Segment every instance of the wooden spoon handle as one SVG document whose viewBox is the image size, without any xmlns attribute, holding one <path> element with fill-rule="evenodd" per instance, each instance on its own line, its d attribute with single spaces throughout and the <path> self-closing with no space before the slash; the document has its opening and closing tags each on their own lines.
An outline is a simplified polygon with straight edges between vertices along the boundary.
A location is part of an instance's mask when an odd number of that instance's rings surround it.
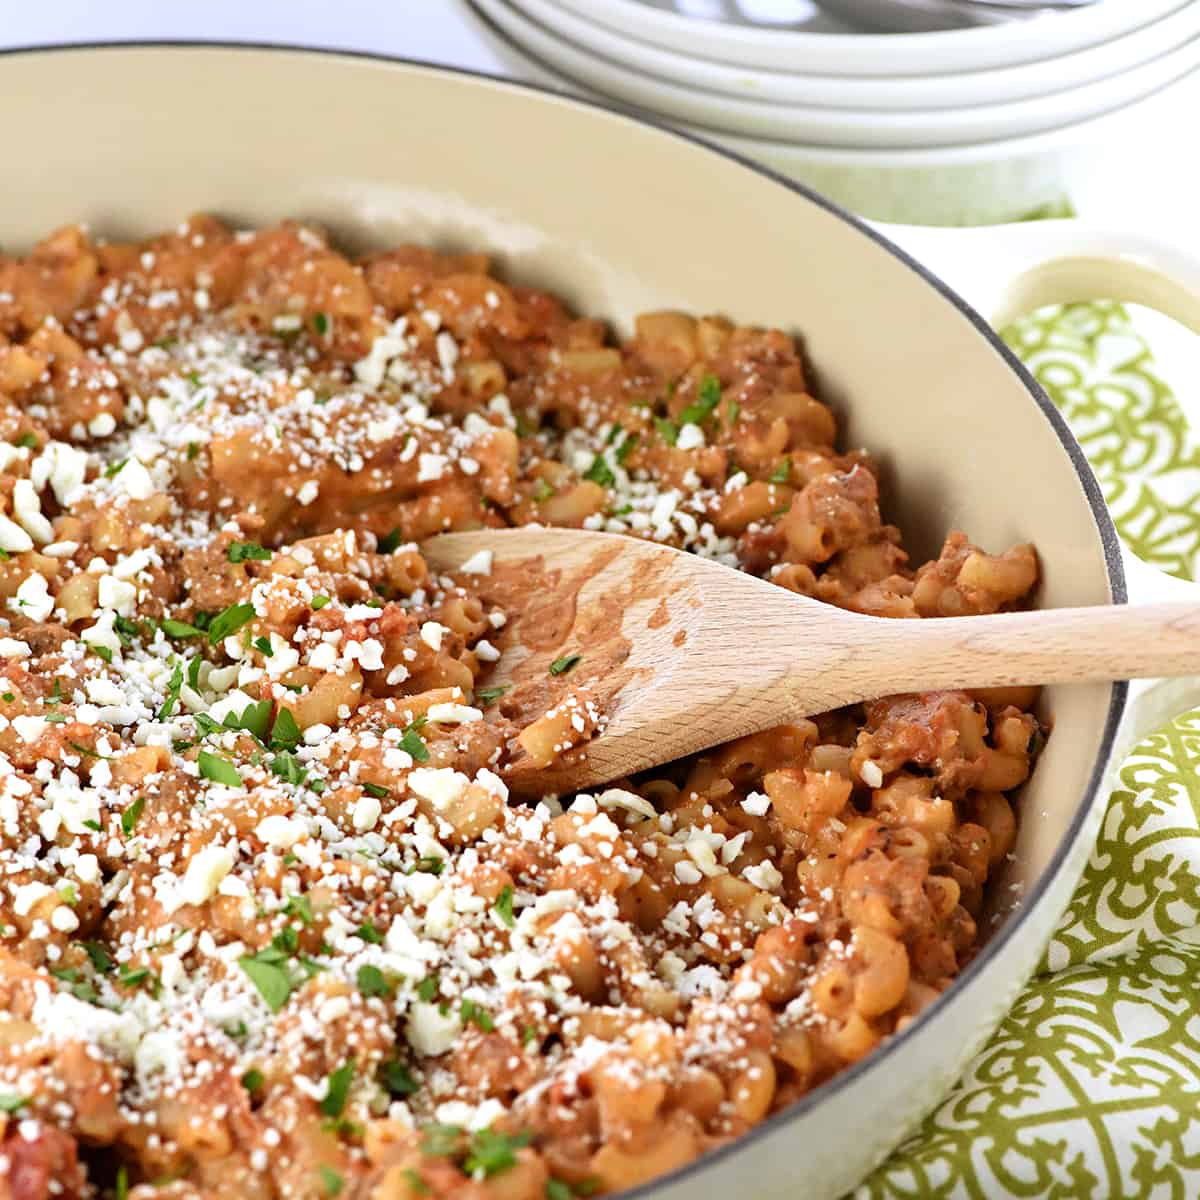
<svg viewBox="0 0 1200 1200">
<path fill-rule="evenodd" d="M 1172 602 L 1138 606 L 1100 606 L 928 620 L 877 620 L 863 645 L 880 677 L 881 693 L 935 689 L 1102 681 L 1200 674 L 1200 604 Z"/>
</svg>

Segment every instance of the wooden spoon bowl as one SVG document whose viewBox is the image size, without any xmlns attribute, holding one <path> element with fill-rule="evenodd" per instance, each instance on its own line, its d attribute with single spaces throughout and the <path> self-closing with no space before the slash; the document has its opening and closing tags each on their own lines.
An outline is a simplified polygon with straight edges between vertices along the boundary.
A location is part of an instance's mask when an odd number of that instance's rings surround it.
<svg viewBox="0 0 1200 1200">
<path fill-rule="evenodd" d="M 439 535 L 421 547 L 434 571 L 454 573 L 471 560 L 490 555 L 490 574 L 468 576 L 470 587 L 511 616 L 500 645 L 503 653 L 486 685 L 506 687 L 504 713 L 518 721 L 529 721 L 574 697 L 598 719 L 585 744 L 565 751 L 549 764 L 518 754 L 508 774 L 515 791 L 561 792 L 595 786 L 767 728 L 882 695 L 941 689 L 1080 682 L 1200 673 L 1200 606 L 1188 603 L 1077 608 L 929 620 L 896 620 L 862 615 L 821 603 L 699 556 L 625 535 L 528 527 Z"/>
</svg>

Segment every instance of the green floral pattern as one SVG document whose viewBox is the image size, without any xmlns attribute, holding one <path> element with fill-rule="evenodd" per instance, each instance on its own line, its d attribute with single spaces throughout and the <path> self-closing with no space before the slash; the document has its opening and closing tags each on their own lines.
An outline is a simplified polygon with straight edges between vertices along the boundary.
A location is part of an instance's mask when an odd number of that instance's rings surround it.
<svg viewBox="0 0 1200 1200">
<path fill-rule="evenodd" d="M 1123 765 L 1088 869 L 1046 953 L 1040 972 L 950 1094 L 919 1130 L 856 1193 L 857 1200 L 1005 1200 L 1009 1198 L 1190 1200 L 1200 1195 L 1200 715 L 1197 709 L 1141 742 Z M 1195 578 L 1200 560 L 1200 453 L 1176 398 L 1155 372 L 1148 349 L 1119 304 L 1093 304 L 1046 310 L 1005 330 L 1005 338 L 1035 374 L 1064 413 L 1094 467 L 1123 538 L 1136 555 L 1181 578 Z"/>
</svg>

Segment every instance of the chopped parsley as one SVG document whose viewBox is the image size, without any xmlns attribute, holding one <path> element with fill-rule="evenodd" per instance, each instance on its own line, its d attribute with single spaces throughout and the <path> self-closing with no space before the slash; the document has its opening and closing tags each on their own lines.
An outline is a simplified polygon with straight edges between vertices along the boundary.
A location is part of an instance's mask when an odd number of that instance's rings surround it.
<svg viewBox="0 0 1200 1200">
<path fill-rule="evenodd" d="M 242 956 L 239 960 L 239 965 L 254 985 L 272 1012 L 278 1012 L 285 1004 L 296 986 L 286 965 L 287 951 L 274 943 L 252 956 Z"/>
<path fill-rule="evenodd" d="M 577 1197 L 583 1197 L 592 1196 L 599 1186 L 599 1182 L 595 1179 L 586 1179 L 579 1182 L 574 1187 L 562 1179 L 549 1178 L 545 1186 L 545 1200 L 573 1200 Z"/>
<path fill-rule="evenodd" d="M 461 1126 L 435 1123 L 425 1127 L 420 1148 L 422 1153 L 431 1157 L 449 1157 L 457 1153 L 463 1133 Z"/>
<path fill-rule="evenodd" d="M 358 989 L 364 997 L 385 997 L 391 994 L 392 986 L 379 968 L 371 964 L 363 964 L 358 968 L 356 979 Z"/>
<path fill-rule="evenodd" d="M 405 875 L 412 875 L 418 873 L 428 873 L 439 877 L 445 868 L 446 860 L 439 856 L 423 856 L 412 867 L 405 871 Z"/>
<path fill-rule="evenodd" d="M 294 894 L 287 897 L 283 910 L 287 915 L 296 917 L 303 925 L 308 926 L 314 923 L 314 916 L 309 898 L 304 895 Z"/>
<path fill-rule="evenodd" d="M 362 782 L 360 785 L 364 792 L 373 797 L 382 799 L 390 796 L 390 792 L 387 787 L 371 782 Z"/>
<path fill-rule="evenodd" d="M 413 1193 L 418 1196 L 423 1196 L 428 1194 L 430 1190 L 429 1186 L 421 1175 L 413 1167 L 407 1167 L 402 1169 L 401 1173 L 409 1185 Z"/>
<path fill-rule="evenodd" d="M 710 373 L 704 376 L 700 383 L 697 394 L 697 400 L 683 409 L 679 416 L 679 425 L 694 424 L 701 424 L 708 419 L 720 403 L 722 395 L 720 382 L 716 376 Z"/>
<path fill-rule="evenodd" d="M 352 1058 L 328 1076 L 325 1096 L 319 1103 L 320 1110 L 326 1117 L 335 1118 L 341 1117 L 346 1105 L 355 1071 L 355 1061 Z"/>
<path fill-rule="evenodd" d="M 371 922 L 366 922 L 355 931 L 355 935 L 365 942 L 372 944 L 381 944 L 383 941 L 383 934 Z"/>
<path fill-rule="evenodd" d="M 13 702 L 15 699 L 15 694 L 11 692 L 4 692 L 0 697 L 4 702 L 9 703 Z"/>
<path fill-rule="evenodd" d="M 768 477 L 768 482 L 778 484 L 786 483 L 790 477 L 791 467 L 791 460 L 790 456 L 786 456 L 772 471 Z"/>
<path fill-rule="evenodd" d="M 168 684 L 166 694 L 157 714 L 158 721 L 165 721 L 172 715 L 179 701 L 184 681 L 184 673 L 182 661 L 177 660 Z"/>
<path fill-rule="evenodd" d="M 26 1098 L 15 1093 L 5 1092 L 0 1092 L 0 1111 L 10 1115 L 14 1114 L 27 1105 L 28 1101 Z"/>
<path fill-rule="evenodd" d="M 13 445 L 19 448 L 24 448 L 34 450 L 38 448 L 39 444 L 37 437 L 31 432 L 26 432 L 16 439 Z"/>
<path fill-rule="evenodd" d="M 406 728 L 398 744 L 399 748 L 409 754 L 415 762 L 426 762 L 430 757 L 430 753 L 419 731 L 427 722 L 427 718 L 419 717 Z"/>
<path fill-rule="evenodd" d="M 493 1032 L 496 1026 L 491 1015 L 476 1002 L 468 998 L 464 998 L 461 1003 L 459 1014 L 464 1024 L 473 1024 L 483 1032 L 488 1033 Z"/>
<path fill-rule="evenodd" d="M 312 318 L 312 324 L 315 332 L 320 336 L 325 337 L 329 331 L 331 323 L 327 314 L 323 312 L 316 312 Z"/>
<path fill-rule="evenodd" d="M 226 728 L 248 732 L 265 745 L 268 739 L 268 731 L 271 725 L 272 703 L 269 699 L 249 704 L 238 717 L 231 713 L 224 718 L 223 724 Z"/>
<path fill-rule="evenodd" d="M 589 468 L 583 474 L 582 478 L 606 487 L 612 486 L 616 481 L 615 475 L 602 454 L 597 454 Z"/>
<path fill-rule="evenodd" d="M 393 1060 L 385 1063 L 380 1068 L 379 1077 L 381 1085 L 394 1097 L 405 1097 L 413 1094 L 419 1090 L 419 1084 L 408 1068 L 401 1062 Z"/>
<path fill-rule="evenodd" d="M 418 998 L 424 1002 L 431 1003 L 438 993 L 439 983 L 437 976 L 428 976 L 421 980 L 416 989 Z"/>
<path fill-rule="evenodd" d="M 538 479 L 533 489 L 532 498 L 536 503 L 540 503 L 552 497 L 556 494 L 555 488 L 550 485 L 545 479 Z"/>
<path fill-rule="evenodd" d="M 200 750 L 197 760 L 200 776 L 213 782 L 233 787 L 244 787 L 243 781 L 236 767 L 225 757 L 206 750 Z"/>
<path fill-rule="evenodd" d="M 679 427 L 672 421 L 665 417 L 655 416 L 654 423 L 660 435 L 667 444 L 671 446 L 676 445 L 679 434 Z"/>
<path fill-rule="evenodd" d="M 637 433 L 627 434 L 615 452 L 615 456 L 618 463 L 623 466 L 631 453 L 636 447 L 640 439 L 638 434 Z"/>
<path fill-rule="evenodd" d="M 255 1068 L 251 1068 L 244 1073 L 241 1078 L 241 1083 L 247 1092 L 253 1093 L 258 1091 L 263 1087 L 265 1080 L 262 1072 Z"/>
<path fill-rule="evenodd" d="M 560 657 L 552 662 L 549 667 L 549 673 L 554 676 L 560 676 L 568 673 L 575 668 L 582 658 L 582 654 L 574 654 Z"/>
<path fill-rule="evenodd" d="M 127 464 L 130 459 L 126 458 L 110 464 L 106 467 L 103 473 L 105 478 L 111 479 L 118 475 Z"/>
<path fill-rule="evenodd" d="M 512 885 L 506 885 L 498 895 L 493 906 L 499 918 L 505 926 L 511 929 L 515 926 L 515 919 L 513 909 L 514 890 Z"/>
<path fill-rule="evenodd" d="M 334 1197 L 339 1196 L 344 1187 L 344 1178 L 337 1170 L 325 1164 L 320 1164 L 318 1169 L 322 1184 L 327 1196 Z"/>
<path fill-rule="evenodd" d="M 299 744 L 302 734 L 292 712 L 286 708 L 280 708 L 276 715 L 271 731 L 270 743 L 272 749 L 281 750 L 292 750 Z"/>
<path fill-rule="evenodd" d="M 311 600 L 310 604 L 312 611 L 318 611 L 328 605 L 331 601 L 330 597 L 323 595 L 316 595 Z"/>
<path fill-rule="evenodd" d="M 485 707 L 490 705 L 499 699 L 509 690 L 511 685 L 504 685 L 491 688 L 478 689 L 475 693 L 475 699 Z"/>
<path fill-rule="evenodd" d="M 256 614 L 253 605 L 249 603 L 235 603 L 213 617 L 207 631 L 210 644 L 217 645 L 227 637 L 234 634 L 254 618 Z"/>
<path fill-rule="evenodd" d="M 167 618 L 160 621 L 160 626 L 167 637 L 184 639 L 203 635 L 204 631 L 192 624 L 172 618 Z"/>
<path fill-rule="evenodd" d="M 71 968 L 51 968 L 50 973 L 59 980 L 68 984 L 70 992 L 75 998 L 88 1003 L 96 1003 L 99 998 L 95 988 L 90 980 L 85 979 L 80 976 L 79 972 Z"/>
<path fill-rule="evenodd" d="M 126 837 L 130 837 L 144 808 L 145 802 L 144 796 L 138 796 L 122 813 L 120 818 L 122 830 Z"/>
<path fill-rule="evenodd" d="M 398 525 L 388 533 L 378 539 L 377 546 L 377 552 L 382 555 L 387 555 L 391 554 L 399 547 L 402 542 L 402 531 Z"/>
<path fill-rule="evenodd" d="M 254 639 L 253 644 L 254 648 L 260 651 L 265 657 L 270 658 L 274 656 L 274 651 L 268 638 L 260 636 Z"/>
<path fill-rule="evenodd" d="M 88 648 L 105 662 L 111 664 L 113 660 L 113 651 L 109 647 L 97 644 L 88 643 Z"/>
<path fill-rule="evenodd" d="M 97 941 L 86 941 L 82 944 L 94 969 L 103 975 L 112 971 L 115 964 L 105 947 Z"/>
<path fill-rule="evenodd" d="M 111 761 L 113 756 L 101 754 L 94 749 L 83 744 L 72 741 L 68 741 L 68 746 L 79 754 L 84 757 L 98 760 Z"/>
<path fill-rule="evenodd" d="M 480 1171 L 486 1178 L 505 1171 L 516 1164 L 516 1151 L 530 1143 L 533 1134 L 528 1130 L 512 1135 L 490 1129 L 480 1129 L 471 1134 L 467 1155 L 462 1164 L 463 1170 L 472 1175 Z"/>
<path fill-rule="evenodd" d="M 272 551 L 255 542 L 249 542 L 233 541 L 227 546 L 226 553 L 227 560 L 231 563 L 241 563 L 247 561 L 269 561 L 272 556 Z"/>
<path fill-rule="evenodd" d="M 275 754 L 270 761 L 269 766 L 271 773 L 286 783 L 301 787 L 307 776 L 307 769 L 303 767 L 293 752 L 284 750 Z"/>
</svg>

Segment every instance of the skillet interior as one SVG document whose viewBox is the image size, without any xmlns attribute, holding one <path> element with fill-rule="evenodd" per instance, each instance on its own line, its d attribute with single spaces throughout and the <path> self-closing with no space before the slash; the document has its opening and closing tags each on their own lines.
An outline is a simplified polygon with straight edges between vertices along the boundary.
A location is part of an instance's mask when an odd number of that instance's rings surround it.
<svg viewBox="0 0 1200 1200">
<path fill-rule="evenodd" d="M 254 48 L 107 48 L 12 53 L 2 59 L 9 165 L 0 204 L 0 246 L 15 252 L 57 225 L 85 219 L 99 234 L 139 236 L 203 209 L 248 225 L 294 216 L 319 221 L 351 249 L 408 240 L 495 251 L 509 277 L 556 290 L 586 314 L 607 316 L 621 329 L 641 309 L 672 307 L 781 326 L 802 335 L 824 399 L 834 404 L 849 444 L 870 446 L 884 462 L 890 516 L 903 524 L 916 551 L 932 553 L 949 527 L 961 527 L 989 548 L 1032 539 L 1043 557 L 1045 605 L 1089 604 L 1125 598 L 1113 530 L 1089 472 L 1044 398 L 978 319 L 861 226 L 802 190 L 685 139 L 593 106 L 463 73 L 365 58 Z M 873 1076 L 877 1104 L 890 1100 L 881 1073 L 904 1075 L 903 1054 L 927 1076 L 927 1094 L 894 1078 L 903 1111 L 890 1128 L 859 1139 L 846 1167 L 829 1157 L 812 1195 L 847 1187 L 951 1077 L 988 1020 L 986 1012 L 943 1027 L 954 1053 L 918 1041 L 943 1011 L 977 1009 L 980 994 L 1001 1006 L 1035 958 L 1087 850 L 1085 822 L 1123 703 L 1124 688 L 1051 689 L 1044 703 L 1056 729 L 1025 797 L 1012 871 L 997 895 L 1025 898 L 1022 913 L 1006 924 L 957 986 L 904 1035 L 738 1145 L 743 1148 L 811 1118 L 824 1122 Z M 704 1186 L 732 1185 L 750 1157 L 734 1149 L 717 1154 L 723 1172 L 705 1176 Z M 692 1168 L 652 1187 L 682 1194 Z M 811 1121 L 804 1136 L 820 1168 L 819 1127 Z M 777 1192 L 781 1182 L 755 1178 L 759 1194 Z M 857 1100 L 844 1112 L 870 1114 Z"/>
</svg>

